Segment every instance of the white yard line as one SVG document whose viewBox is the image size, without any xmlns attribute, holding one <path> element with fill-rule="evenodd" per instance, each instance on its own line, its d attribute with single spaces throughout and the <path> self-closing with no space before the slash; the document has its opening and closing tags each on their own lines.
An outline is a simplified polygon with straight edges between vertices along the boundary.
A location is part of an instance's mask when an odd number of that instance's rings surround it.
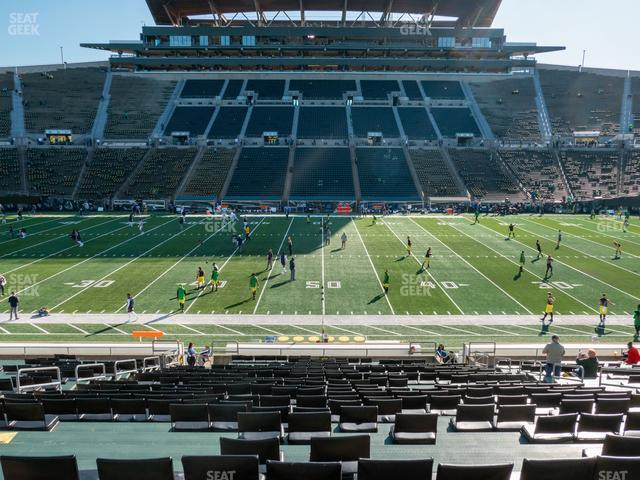
<svg viewBox="0 0 640 480">
<path fill-rule="evenodd" d="M 482 336 L 481 334 L 467 331 L 466 330 L 455 327 L 448 325 L 439 325 L 439 327 L 443 328 L 447 328 L 464 334 L 465 335 L 478 336 Z"/>
<path fill-rule="evenodd" d="M 263 330 L 273 335 L 274 334 L 278 336 L 283 336 L 283 334 L 282 333 L 272 329 L 267 328 L 263 326 L 255 324 L 251 324 L 250 326 Z"/>
<path fill-rule="evenodd" d="M 529 309 L 507 292 L 500 286 L 488 277 L 465 259 L 435 236 L 414 220 L 411 217 L 409 220 L 438 242 L 475 271 L 488 281 L 495 287 L 500 290 L 503 294 L 525 310 L 528 314 L 534 314 Z M 452 227 L 456 230 L 458 228 Z"/>
<path fill-rule="evenodd" d="M 12 335 L 12 333 L 5 329 L 6 328 L 0 327 L 0 331 L 5 334 L 10 335 Z"/>
<path fill-rule="evenodd" d="M 198 294 L 195 299 L 191 300 L 184 312 L 186 315 L 189 311 L 206 290 L 206 285 Z M 239 251 L 240 247 L 239 245 L 225 261 L 219 269 L 220 273 L 228 263 L 235 255 Z M 251 237 L 260 226 L 265 219 L 264 216 L 248 236 Z M 214 235 L 211 236 L 210 238 Z"/>
<path fill-rule="evenodd" d="M 341 327 L 336 325 L 327 325 L 328 328 L 332 328 L 343 331 L 351 335 L 356 336 L 366 336 L 361 333 L 355 332 Z"/>
<path fill-rule="evenodd" d="M 351 224 L 352 223 L 360 240 L 365 251 L 366 256 L 369 261 L 375 277 L 377 281 L 383 295 L 387 302 L 389 307 L 392 314 L 395 315 L 394 309 L 389 299 L 387 294 L 384 292 L 384 288 L 379 276 L 376 270 L 370 255 L 357 226 L 357 220 L 352 220 Z"/>
<path fill-rule="evenodd" d="M 120 333 L 120 334 L 128 336 L 129 334 L 123 330 L 122 330 L 118 328 L 114 325 L 110 325 L 105 323 L 104 325 L 109 329 L 112 329 Z"/>
<path fill-rule="evenodd" d="M 205 333 L 186 325 L 182 323 L 177 323 L 176 325 L 180 326 L 180 327 L 193 332 L 199 335 L 206 335 Z"/>
<path fill-rule="evenodd" d="M 104 280 L 138 260 L 157 248 L 166 243 L 183 234 L 185 230 L 172 235 L 166 239 L 143 252 L 102 277 L 95 282 L 99 282 Z M 93 287 L 90 284 L 88 287 L 84 287 L 74 294 L 51 308 L 52 311 L 91 288 Z M 169 221 L 151 229 L 150 232 L 166 225 L 170 220 Z M 128 240 L 137 239 L 141 238 L 142 235 L 136 235 Z M 148 235 L 148 233 L 142 234 L 144 235 Z"/>
<path fill-rule="evenodd" d="M 460 314 L 464 315 L 464 311 L 460 307 L 453 299 L 446 290 L 440 284 L 431 273 L 428 269 L 426 274 L 432 279 L 435 284 L 444 294 L 449 300 L 456 308 Z M 404 245 L 404 243 L 400 237 L 396 234 L 394 230 L 389 227 L 385 222 L 383 222 L 385 225 L 398 240 L 402 244 Z M 422 265 L 422 262 L 414 255 L 416 254 L 411 253 L 411 257 L 414 258 L 419 265 Z"/>
<path fill-rule="evenodd" d="M 391 335 L 396 336 L 402 336 L 401 334 L 372 325 L 366 325 L 366 327 L 371 329 L 378 330 Z"/>
<path fill-rule="evenodd" d="M 413 326 L 409 325 L 400 325 L 401 327 L 416 330 L 424 334 L 436 336 L 441 336 L 441 334 L 427 330 L 420 326 L 420 327 Z"/>
<path fill-rule="evenodd" d="M 503 335 L 510 336 L 521 336 L 520 334 L 503 330 L 493 327 L 485 325 L 476 325 L 479 327 L 486 329 L 495 331 Z"/>
<path fill-rule="evenodd" d="M 48 335 L 51 333 L 49 332 L 43 328 L 31 322 L 27 324 L 31 326 L 36 329 L 39 330 L 43 333 Z"/>
<path fill-rule="evenodd" d="M 68 323 L 65 325 L 71 326 L 69 327 L 73 328 L 86 335 L 90 335 L 89 332 L 86 331 L 76 325 L 72 323 Z"/>
<path fill-rule="evenodd" d="M 291 217 L 288 227 L 284 234 L 281 242 L 278 248 L 277 252 L 274 253 L 274 257 L 273 261 L 272 266 L 267 275 L 267 277 L 258 297 L 258 299 L 254 307 L 253 314 L 255 315 L 256 313 L 264 293 L 266 291 L 268 283 L 276 264 L 278 261 L 279 256 L 292 225 L 294 221 L 295 217 Z"/>
<path fill-rule="evenodd" d="M 561 261 L 557 259 L 554 259 L 556 263 L 563 265 L 571 269 L 604 285 L 608 288 L 613 289 L 636 300 L 640 300 L 640 297 L 637 297 L 616 287 L 605 282 L 579 269 Z M 477 224 L 482 227 L 487 229 L 493 232 L 497 235 L 501 235 L 499 233 L 492 229 L 481 224 Z M 517 240 L 514 240 L 518 243 L 522 245 L 531 250 L 536 250 L 531 247 Z"/>
<path fill-rule="evenodd" d="M 247 335 L 239 331 L 220 324 L 213 324 L 213 326 L 221 328 L 229 331 L 236 335 L 242 336 L 246 336 Z"/>
</svg>

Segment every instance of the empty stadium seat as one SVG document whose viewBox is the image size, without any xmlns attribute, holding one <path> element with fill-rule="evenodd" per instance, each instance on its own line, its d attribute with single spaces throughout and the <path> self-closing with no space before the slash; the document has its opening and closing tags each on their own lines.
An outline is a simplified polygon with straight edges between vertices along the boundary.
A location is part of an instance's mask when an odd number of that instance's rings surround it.
<svg viewBox="0 0 640 480">
<path fill-rule="evenodd" d="M 219 109 L 207 138 L 214 139 L 236 139 L 241 133 L 248 111 L 248 107 L 224 106 Z"/>
<path fill-rule="evenodd" d="M 339 428 L 341 432 L 349 433 L 372 432 L 378 432 L 378 408 L 374 406 L 343 406 L 340 410 Z"/>
<path fill-rule="evenodd" d="M 124 460 L 97 458 L 96 463 L 100 480 L 120 480 L 124 478 L 128 478 L 140 480 L 174 480 L 174 475 L 172 463 L 172 458 Z"/>
<path fill-rule="evenodd" d="M 472 478 L 475 480 L 509 480 L 513 469 L 513 463 L 509 464 L 485 465 L 452 465 L 440 463 L 438 466 L 436 480 L 459 480 L 465 478 Z"/>
<path fill-rule="evenodd" d="M 573 441 L 576 437 L 575 431 L 578 418 L 578 414 L 565 414 L 553 416 L 541 416 L 537 418 L 534 426 L 528 424 L 522 428 L 522 432 L 525 438 L 531 443 L 554 443 L 569 442 Z"/>
<path fill-rule="evenodd" d="M 258 412 L 255 408 L 250 412 L 240 412 L 237 414 L 238 424 L 238 430 L 240 438 L 251 440 L 258 440 L 275 437 L 281 439 L 284 435 L 281 415 L 277 412 Z"/>
<path fill-rule="evenodd" d="M 293 463 L 285 462 L 267 461 L 267 478 L 270 480 L 296 480 L 300 479 L 309 480 L 341 480 L 342 476 L 342 466 L 340 462 L 315 462 Z"/>
<path fill-rule="evenodd" d="M 357 473 L 358 465 L 358 460 L 370 458 L 370 435 L 351 435 L 347 436 L 324 438 L 312 438 L 310 445 L 310 461 L 315 462 L 342 462 L 342 475 L 347 476 Z"/>
<path fill-rule="evenodd" d="M 526 425 L 533 425 L 535 422 L 535 416 L 536 404 L 530 404 L 528 405 L 506 405 L 499 408 L 494 427 L 496 431 L 519 431 Z"/>
<path fill-rule="evenodd" d="M 267 460 L 282 461 L 283 456 L 280 450 L 280 440 L 276 437 L 253 440 L 228 438 L 224 437 L 220 437 L 219 441 L 220 445 L 220 451 L 221 455 L 257 455 L 262 469 L 266 467 Z"/>
<path fill-rule="evenodd" d="M 492 403 L 488 405 L 458 405 L 455 418 L 452 418 L 450 422 L 453 429 L 457 431 L 489 431 L 493 430 L 493 426 L 495 410 L 495 405 Z"/>
<path fill-rule="evenodd" d="M 417 444 L 435 444 L 437 434 L 438 414 L 403 414 L 396 414 L 394 425 L 391 427 L 389 435 L 393 443 L 406 445 Z"/>
<path fill-rule="evenodd" d="M 384 460 L 362 459 L 358 461 L 358 471 L 357 480 L 387 480 L 391 478 L 397 478 L 409 480 L 426 480 L 431 478 L 433 466 L 433 459 L 407 460 Z"/>
<path fill-rule="evenodd" d="M 604 441 L 606 434 L 619 434 L 623 418 L 623 414 L 595 414 L 581 413 L 579 419 L 577 433 L 577 440 L 584 441 Z"/>
<path fill-rule="evenodd" d="M 202 480 L 219 478 L 229 477 L 233 476 L 233 480 L 260 480 L 259 459 L 257 455 L 240 455 L 198 456 L 182 456 L 182 462 L 185 480 Z"/>
<path fill-rule="evenodd" d="M 42 404 L 33 402 L 21 402 L 5 401 L 4 410 L 8 428 L 14 430 L 50 430 L 56 426 L 60 419 L 55 415 L 47 415 L 44 410 Z"/>
<path fill-rule="evenodd" d="M 189 404 L 183 404 L 171 404 L 170 409 L 171 423 L 173 431 L 205 431 L 210 428 L 209 413 L 207 403 Z"/>
<path fill-rule="evenodd" d="M 76 457 L 72 455 L 66 456 L 38 457 L 7 456 L 3 454 L 0 458 L 4 480 L 37 480 L 54 479 L 79 480 L 79 475 Z"/>
<path fill-rule="evenodd" d="M 331 436 L 331 415 L 328 410 L 325 412 L 291 413 L 288 418 L 288 444 L 308 444 L 313 437 L 327 437 Z"/>
<path fill-rule="evenodd" d="M 589 458 L 565 459 L 524 459 L 522 466 L 520 480 L 537 480 L 541 479 L 548 480 L 582 480 L 593 479 L 594 471 L 596 463 L 596 457 Z"/>
</svg>

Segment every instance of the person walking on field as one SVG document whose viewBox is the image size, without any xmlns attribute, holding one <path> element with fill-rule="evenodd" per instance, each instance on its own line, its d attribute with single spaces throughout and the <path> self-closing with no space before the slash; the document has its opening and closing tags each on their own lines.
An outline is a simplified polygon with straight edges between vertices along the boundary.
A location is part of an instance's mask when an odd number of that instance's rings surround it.
<svg viewBox="0 0 640 480">
<path fill-rule="evenodd" d="M 134 310 L 135 306 L 135 302 L 133 297 L 132 297 L 131 293 L 127 293 L 127 301 L 126 305 L 128 316 L 128 321 L 132 321 L 132 317 L 134 322 L 137 321 L 137 315 Z"/>
<path fill-rule="evenodd" d="M 15 316 L 15 320 L 18 320 L 18 313 L 19 299 L 15 292 L 11 292 L 11 294 L 8 300 L 8 301 L 10 308 L 10 316 L 9 321 L 11 321 Z"/>
<path fill-rule="evenodd" d="M 5 294 L 6 278 L 2 275 L 0 273 L 0 296 L 4 296 Z"/>
<path fill-rule="evenodd" d="M 343 232 L 341 238 L 341 249 L 345 250 L 347 241 L 347 236 L 345 232 Z"/>
</svg>

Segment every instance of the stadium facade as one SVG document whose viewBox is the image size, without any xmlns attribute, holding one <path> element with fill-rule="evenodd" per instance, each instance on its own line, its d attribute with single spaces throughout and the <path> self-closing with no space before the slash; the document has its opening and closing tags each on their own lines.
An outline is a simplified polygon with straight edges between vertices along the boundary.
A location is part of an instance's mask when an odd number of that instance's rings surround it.
<svg viewBox="0 0 640 480">
<path fill-rule="evenodd" d="M 3 138 L 4 203 L 85 201 L 108 208 L 141 200 L 161 207 L 175 201 L 204 206 L 215 203 L 269 206 L 315 206 L 323 209 L 417 205 L 464 202 L 554 204 L 572 201 L 636 201 L 640 155 L 633 140 L 640 127 L 640 74 L 539 65 L 534 57 L 564 47 L 508 42 L 503 29 L 492 26 L 501 0 L 404 1 L 310 0 L 285 1 L 146 0 L 156 25 L 144 26 L 138 40 L 81 44 L 113 53 L 106 64 L 21 69 L 0 74 L 0 138 Z"/>
</svg>

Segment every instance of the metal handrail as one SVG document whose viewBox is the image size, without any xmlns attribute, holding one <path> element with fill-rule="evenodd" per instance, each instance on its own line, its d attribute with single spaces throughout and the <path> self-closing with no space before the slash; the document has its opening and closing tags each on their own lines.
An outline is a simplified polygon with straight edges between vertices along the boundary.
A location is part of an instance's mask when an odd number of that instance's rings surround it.
<svg viewBox="0 0 640 480">
<path fill-rule="evenodd" d="M 57 390 L 62 391 L 62 381 L 60 368 L 56 366 L 49 366 L 47 367 L 34 367 L 19 369 L 17 373 L 16 382 L 16 388 L 18 393 L 22 393 L 24 391 L 46 387 L 53 386 L 57 388 Z M 57 381 L 53 382 L 48 382 L 40 384 L 21 385 L 21 374 L 28 372 L 42 372 L 45 371 L 55 371 L 57 375 Z"/>
<path fill-rule="evenodd" d="M 147 357 L 143 358 L 143 369 L 141 369 L 145 372 L 155 370 L 159 370 L 160 368 L 160 356 L 150 356 L 152 357 Z"/>
<path fill-rule="evenodd" d="M 86 364 L 80 364 L 76 366 L 75 371 L 75 376 L 77 384 L 84 382 L 88 382 L 95 379 L 107 379 L 107 374 L 106 365 L 103 363 L 88 363 Z M 102 373 L 98 375 L 93 375 L 90 377 L 80 377 L 78 372 L 82 369 L 90 369 L 92 370 L 97 367 L 101 367 Z"/>
<path fill-rule="evenodd" d="M 114 372 L 114 379 L 117 379 L 119 376 L 126 375 L 133 373 L 137 373 L 138 369 L 137 368 L 137 364 L 136 359 L 125 359 L 123 360 L 118 360 L 114 362 L 113 370 Z M 126 370 L 118 371 L 118 367 L 119 365 L 131 363 L 132 361 L 135 368 Z"/>
</svg>

